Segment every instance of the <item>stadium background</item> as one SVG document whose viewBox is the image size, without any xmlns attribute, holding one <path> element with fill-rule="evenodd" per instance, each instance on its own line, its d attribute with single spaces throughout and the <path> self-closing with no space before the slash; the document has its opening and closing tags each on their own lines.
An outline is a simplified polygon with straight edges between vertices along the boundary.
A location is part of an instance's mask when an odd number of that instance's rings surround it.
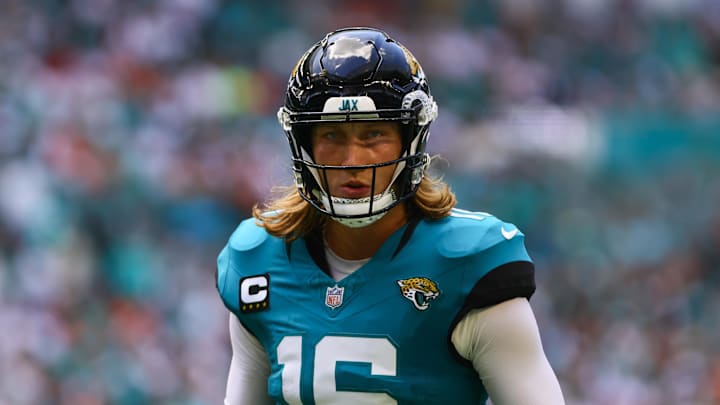
<svg viewBox="0 0 720 405">
<path fill-rule="evenodd" d="M 441 168 L 454 186 L 463 208 L 490 212 L 515 223 L 528 234 L 527 244 L 537 263 L 539 290 L 533 301 L 548 356 L 558 374 L 569 404 L 720 404 L 720 82 L 720 3 L 710 0 L 398 1 L 345 1 L 289 2 L 197 0 L 120 1 L 110 0 L 4 0 L 0 10 L 0 404 L 220 404 L 229 360 L 226 314 L 214 290 L 214 257 L 239 219 L 276 183 L 289 184 L 287 144 L 274 117 L 290 69 L 302 52 L 323 33 L 346 25 L 380 26 L 412 50 L 424 66 L 441 113 L 432 131 L 430 150 L 447 158 Z"/>
</svg>

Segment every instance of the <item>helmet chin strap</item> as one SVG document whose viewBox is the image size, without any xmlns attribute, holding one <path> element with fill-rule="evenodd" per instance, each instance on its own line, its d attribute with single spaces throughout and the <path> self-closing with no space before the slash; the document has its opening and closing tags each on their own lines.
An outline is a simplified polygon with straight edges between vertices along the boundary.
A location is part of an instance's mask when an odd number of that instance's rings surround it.
<svg viewBox="0 0 720 405">
<path fill-rule="evenodd" d="M 384 212 L 367 217 L 361 218 L 344 218 L 330 217 L 334 220 L 348 227 L 353 228 L 360 228 L 368 226 L 375 222 L 384 216 L 388 211 Z"/>
<path fill-rule="evenodd" d="M 322 191 L 316 190 L 316 197 L 320 199 L 324 206 L 328 208 L 332 206 L 333 212 L 337 215 L 360 215 L 367 214 L 369 210 L 370 197 L 354 199 L 347 198 L 333 197 L 328 198 L 328 194 Z M 342 218 L 331 215 L 332 219 L 342 224 L 352 228 L 365 227 L 375 222 L 383 217 L 388 211 L 362 217 L 352 218 Z M 397 200 L 394 192 L 387 191 L 381 194 L 378 194 L 372 197 L 373 202 L 373 206 L 382 209 L 389 206 Z"/>
</svg>

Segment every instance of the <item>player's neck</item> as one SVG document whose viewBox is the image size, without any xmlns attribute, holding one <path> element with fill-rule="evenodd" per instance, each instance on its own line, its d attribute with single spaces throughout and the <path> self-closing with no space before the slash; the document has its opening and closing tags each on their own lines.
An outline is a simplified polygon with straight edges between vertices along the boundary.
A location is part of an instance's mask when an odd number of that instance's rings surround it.
<svg viewBox="0 0 720 405">
<path fill-rule="evenodd" d="M 359 228 L 350 228 L 336 221 L 328 221 L 325 230 L 325 240 L 331 250 L 338 256 L 345 259 L 354 260 L 368 258 L 373 256 L 386 240 L 386 239 L 407 222 L 407 217 L 404 204 L 400 204 L 388 212 L 385 216 L 368 226 Z"/>
</svg>

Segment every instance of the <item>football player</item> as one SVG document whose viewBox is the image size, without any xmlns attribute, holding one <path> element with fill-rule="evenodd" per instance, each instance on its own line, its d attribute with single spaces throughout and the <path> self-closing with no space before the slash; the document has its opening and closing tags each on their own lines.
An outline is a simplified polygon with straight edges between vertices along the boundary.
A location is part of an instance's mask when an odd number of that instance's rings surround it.
<svg viewBox="0 0 720 405">
<path fill-rule="evenodd" d="M 525 248 L 523 234 L 514 226 L 485 213 L 460 210 L 447 184 L 425 173 L 431 158 L 425 151 L 430 127 L 438 112 L 422 69 L 410 51 L 383 32 L 372 28 L 349 28 L 331 32 L 302 55 L 290 78 L 284 104 L 277 117 L 289 140 L 295 184 L 283 195 L 254 210 L 254 218 L 241 222 L 218 257 L 217 288 L 231 314 L 229 324 L 233 353 L 227 384 L 225 404 L 483 404 L 490 397 L 495 405 L 564 404 L 559 383 L 545 356 L 534 315 L 528 300 L 535 290 L 533 263 Z"/>
</svg>

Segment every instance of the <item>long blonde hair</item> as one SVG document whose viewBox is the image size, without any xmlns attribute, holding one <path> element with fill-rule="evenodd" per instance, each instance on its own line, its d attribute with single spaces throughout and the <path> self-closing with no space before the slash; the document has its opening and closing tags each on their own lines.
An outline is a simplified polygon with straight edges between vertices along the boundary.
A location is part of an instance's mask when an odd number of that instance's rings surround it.
<svg viewBox="0 0 720 405">
<path fill-rule="evenodd" d="M 262 207 L 256 204 L 253 208 L 252 213 L 259 225 L 265 228 L 269 234 L 290 241 L 303 237 L 314 230 L 321 229 L 329 217 L 313 207 L 301 197 L 296 186 L 278 186 L 273 190 L 279 196 L 265 203 Z M 456 198 L 447 183 L 440 178 L 425 176 L 422 180 L 414 196 L 405 203 L 413 206 L 414 210 L 424 217 L 430 219 L 438 219 L 448 216 L 451 210 L 456 204 Z"/>
</svg>

